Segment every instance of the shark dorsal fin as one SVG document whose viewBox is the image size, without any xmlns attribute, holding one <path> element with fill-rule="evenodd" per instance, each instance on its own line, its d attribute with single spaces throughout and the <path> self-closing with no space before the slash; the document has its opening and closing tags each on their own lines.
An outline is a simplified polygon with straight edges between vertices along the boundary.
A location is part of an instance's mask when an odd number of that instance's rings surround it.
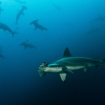
<svg viewBox="0 0 105 105">
<path fill-rule="evenodd" d="M 65 57 L 71 57 L 72 55 L 71 56 L 70 52 L 68 48 L 66 48 L 63 55 L 63 59 Z"/>
</svg>

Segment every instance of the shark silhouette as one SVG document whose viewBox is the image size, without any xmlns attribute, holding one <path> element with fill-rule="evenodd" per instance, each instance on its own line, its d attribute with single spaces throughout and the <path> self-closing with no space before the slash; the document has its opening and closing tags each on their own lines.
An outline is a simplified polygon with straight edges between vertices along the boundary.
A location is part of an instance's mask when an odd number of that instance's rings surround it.
<svg viewBox="0 0 105 105">
<path fill-rule="evenodd" d="M 101 29 L 98 28 L 93 28 L 87 32 L 87 36 L 89 34 L 95 33 Z"/>
<path fill-rule="evenodd" d="M 92 22 L 102 21 L 102 23 L 105 19 L 105 17 L 103 17 L 99 15 L 99 16 L 94 19 L 88 22 L 94 23 Z"/>
<path fill-rule="evenodd" d="M 24 46 L 24 49 L 28 48 L 26 47 L 32 48 L 36 48 L 34 45 L 29 42 L 28 43 L 28 39 L 27 41 L 21 43 L 20 46 Z"/>
<path fill-rule="evenodd" d="M 38 20 L 35 20 L 30 23 L 31 25 L 32 23 L 35 27 L 35 31 L 38 27 L 38 29 L 43 30 L 48 30 L 48 29 L 38 23 Z"/>
<path fill-rule="evenodd" d="M 0 15 L 2 11 L 4 11 L 1 7 L 0 5 Z M 1 5 L 1 1 L 0 3 Z"/>
<path fill-rule="evenodd" d="M 102 65 L 105 69 L 105 59 L 100 60 L 92 59 L 94 58 L 80 57 L 73 57 L 70 53 L 68 48 L 66 48 L 64 52 L 63 58 L 60 59 L 52 63 L 44 62 L 39 66 L 38 72 L 40 76 L 44 76 L 45 74 L 49 72 L 52 73 L 57 73 L 59 74 L 62 81 L 64 82 L 66 81 L 66 77 L 68 73 L 74 73 L 74 71 L 79 70 L 84 70 L 86 73 L 87 69 L 89 69 L 91 67 L 96 67 L 100 65 Z"/>
<path fill-rule="evenodd" d="M 61 7 L 60 7 L 54 3 L 52 1 L 52 4 L 56 9 L 61 10 Z"/>
<path fill-rule="evenodd" d="M 14 38 L 14 34 L 18 34 L 18 33 L 13 31 L 9 28 L 10 27 L 5 24 L 1 22 L 0 23 L 0 28 L 4 30 L 5 31 L 9 31 L 12 35 Z"/>
<path fill-rule="evenodd" d="M 4 58 L 5 57 L 1 54 L 0 53 L 0 58 Z"/>
<path fill-rule="evenodd" d="M 0 58 L 4 58 L 4 56 L 2 54 L 2 46 L 0 46 Z"/>
<path fill-rule="evenodd" d="M 27 7 L 26 6 L 22 6 L 22 8 L 18 13 L 16 16 L 16 24 L 18 24 L 18 21 L 21 15 L 24 15 L 23 11 L 27 9 Z"/>
</svg>

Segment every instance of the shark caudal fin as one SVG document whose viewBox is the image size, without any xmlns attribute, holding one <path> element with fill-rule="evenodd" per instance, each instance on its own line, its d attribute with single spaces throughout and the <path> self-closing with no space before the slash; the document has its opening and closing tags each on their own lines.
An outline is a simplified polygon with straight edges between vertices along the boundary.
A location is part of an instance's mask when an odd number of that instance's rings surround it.
<svg viewBox="0 0 105 105">
<path fill-rule="evenodd" d="M 72 57 L 72 55 L 70 53 L 69 49 L 67 47 L 64 51 L 63 58 L 66 57 Z"/>
<path fill-rule="evenodd" d="M 44 76 L 46 74 L 45 70 L 49 63 L 45 62 L 43 62 L 40 66 L 38 70 L 38 72 L 40 76 Z"/>
</svg>

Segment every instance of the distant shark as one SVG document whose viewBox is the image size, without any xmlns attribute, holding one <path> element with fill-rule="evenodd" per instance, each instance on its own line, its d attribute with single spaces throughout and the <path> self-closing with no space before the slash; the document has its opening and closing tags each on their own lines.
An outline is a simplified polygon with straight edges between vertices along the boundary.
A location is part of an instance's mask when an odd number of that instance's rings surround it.
<svg viewBox="0 0 105 105">
<path fill-rule="evenodd" d="M 102 21 L 102 23 L 105 19 L 105 17 L 103 17 L 99 15 L 99 16 L 94 19 L 88 22 L 94 23 L 92 22 Z"/>
<path fill-rule="evenodd" d="M 27 7 L 26 6 L 22 6 L 22 8 L 18 13 L 16 17 L 16 24 L 18 24 L 18 21 L 21 15 L 24 15 L 23 11 L 27 9 Z"/>
<path fill-rule="evenodd" d="M 29 40 L 26 41 L 21 43 L 20 46 L 24 46 L 24 49 L 28 48 L 26 47 L 33 48 L 37 48 L 32 44 L 27 41 Z"/>
<path fill-rule="evenodd" d="M 1 22 L 0 23 L 0 28 L 4 30 L 5 31 L 9 31 L 12 35 L 14 38 L 14 34 L 18 34 L 18 33 L 13 31 L 5 24 Z"/>
<path fill-rule="evenodd" d="M 19 0 L 13 0 L 16 2 L 21 4 L 25 4 L 26 2 L 27 1 Z"/>
<path fill-rule="evenodd" d="M 0 58 L 4 58 L 5 57 L 1 54 L 0 53 Z"/>
<path fill-rule="evenodd" d="M 38 23 L 38 20 L 35 20 L 30 23 L 31 25 L 32 23 L 35 27 L 35 31 L 38 27 L 38 29 L 43 30 L 48 30 L 48 29 Z"/>
<path fill-rule="evenodd" d="M 91 30 L 87 32 L 87 36 L 89 34 L 95 33 L 101 29 L 97 28 L 92 28 Z"/>
<path fill-rule="evenodd" d="M 4 11 L 1 7 L 0 5 L 0 15 L 2 11 Z M 2 3 L 1 1 L 0 4 Z"/>
<path fill-rule="evenodd" d="M 60 10 L 62 8 L 60 7 L 54 3 L 52 1 L 52 5 L 57 9 Z"/>
<path fill-rule="evenodd" d="M 4 11 L 0 6 L 0 15 L 2 11 Z"/>
<path fill-rule="evenodd" d="M 2 46 L 0 46 L 0 58 L 4 58 L 4 56 L 2 54 Z"/>
<path fill-rule="evenodd" d="M 105 68 L 105 59 L 101 60 L 91 59 L 93 58 L 81 57 L 73 57 L 70 53 L 68 48 L 66 48 L 64 52 L 63 58 L 60 59 L 52 63 L 44 62 L 41 64 L 38 70 L 40 76 L 44 76 L 47 72 L 54 73 L 59 73 L 62 81 L 64 82 L 66 81 L 66 77 L 69 72 L 72 73 L 74 72 L 72 71 L 80 70 L 84 70 L 86 72 L 88 68 L 92 67 L 96 67 L 100 65 L 104 66 Z"/>
</svg>

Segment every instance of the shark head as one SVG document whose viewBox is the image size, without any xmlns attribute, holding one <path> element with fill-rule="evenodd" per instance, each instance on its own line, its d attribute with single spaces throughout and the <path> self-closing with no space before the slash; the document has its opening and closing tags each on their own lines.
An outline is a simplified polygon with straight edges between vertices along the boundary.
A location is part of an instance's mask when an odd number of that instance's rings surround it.
<svg viewBox="0 0 105 105">
<path fill-rule="evenodd" d="M 40 76 L 43 76 L 47 73 L 43 71 L 47 70 L 46 69 L 46 67 L 47 67 L 49 63 L 47 62 L 43 62 L 39 67 L 38 72 Z"/>
<path fill-rule="evenodd" d="M 58 73 L 59 73 L 60 77 L 63 82 L 67 81 L 66 80 L 67 71 L 64 70 L 67 69 L 59 65 L 55 62 L 51 63 L 45 62 L 43 62 L 40 66 L 38 70 L 38 72 L 40 76 L 44 76 L 47 72 Z M 63 58 L 66 58 L 72 56 L 70 53 L 68 48 L 66 48 L 63 55 Z"/>
<path fill-rule="evenodd" d="M 33 21 L 29 24 L 34 24 L 38 22 L 39 20 L 38 19 Z"/>
</svg>

